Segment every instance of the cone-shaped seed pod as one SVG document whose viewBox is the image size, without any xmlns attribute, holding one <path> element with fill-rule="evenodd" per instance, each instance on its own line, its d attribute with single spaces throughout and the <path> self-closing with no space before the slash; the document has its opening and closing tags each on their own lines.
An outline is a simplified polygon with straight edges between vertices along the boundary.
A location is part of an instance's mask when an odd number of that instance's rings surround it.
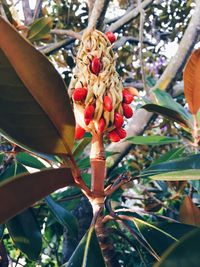
<svg viewBox="0 0 200 267">
<path fill-rule="evenodd" d="M 76 120 L 79 125 L 87 131 L 92 132 L 110 132 L 116 128 L 115 122 L 116 118 L 115 114 L 119 114 L 123 118 L 123 107 L 122 109 L 123 96 L 122 92 L 123 88 L 122 82 L 115 68 L 115 56 L 113 52 L 111 43 L 106 35 L 96 30 L 87 30 L 83 35 L 82 40 L 77 55 L 76 62 L 76 66 L 73 72 L 73 76 L 70 85 L 70 90 L 72 98 Z M 76 97 L 73 97 L 73 93 L 78 89 L 82 93 L 87 91 L 87 95 L 81 98 L 81 101 L 76 101 Z M 88 112 L 92 105 L 94 108 L 90 118 Z M 98 126 L 102 126 L 102 122 L 105 124 L 103 128 Z M 80 88 L 85 88 L 84 90 L 80 90 Z M 78 94 L 77 100 L 80 98 Z"/>
</svg>

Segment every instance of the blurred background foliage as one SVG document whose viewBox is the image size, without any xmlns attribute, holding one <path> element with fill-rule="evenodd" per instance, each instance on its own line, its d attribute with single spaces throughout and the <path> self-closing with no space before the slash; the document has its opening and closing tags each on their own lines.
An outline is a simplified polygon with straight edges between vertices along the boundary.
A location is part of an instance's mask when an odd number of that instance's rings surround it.
<svg viewBox="0 0 200 267">
<path fill-rule="evenodd" d="M 107 157 L 107 164 L 109 171 L 108 183 L 122 175 L 127 176 L 135 175 L 135 179 L 122 187 L 107 200 L 107 207 L 108 211 L 125 207 L 132 208 L 139 218 L 143 218 L 148 222 L 180 222 L 200 226 L 199 219 L 187 221 L 187 217 L 199 213 L 192 210 L 194 203 L 198 206 L 200 202 L 199 196 L 200 186 L 199 181 L 175 181 L 171 182 L 151 180 L 147 177 L 141 179 L 137 174 L 151 165 L 191 154 L 195 151 L 190 144 L 191 138 L 190 134 L 174 122 L 157 115 L 155 120 L 147 126 L 145 136 L 155 135 L 173 137 L 177 138 L 179 142 L 149 146 L 148 144 L 136 144 L 131 151 L 120 163 L 116 168 L 112 170 L 112 157 Z M 71 214 L 78 224 L 78 236 L 71 238 L 63 221 L 56 217 L 54 210 L 47 200 L 42 200 L 26 211 L 32 218 L 31 222 L 34 229 L 39 228 L 42 234 L 42 250 L 38 259 L 37 250 L 34 255 L 29 255 L 32 248 L 28 246 L 21 249 L 19 240 L 15 238 L 20 235 L 30 240 L 29 232 L 30 224 L 22 224 L 23 219 L 18 216 L 14 218 L 14 223 L 10 222 L 0 228 L 0 238 L 2 238 L 9 257 L 14 266 L 60 266 L 69 259 L 81 238 L 89 227 L 92 217 L 91 205 L 78 189 L 67 188 L 67 190 L 55 192 L 52 196 L 59 206 Z M 50 48 L 47 54 L 54 65 L 59 71 L 68 85 L 70 81 L 72 70 L 75 65 L 75 58 L 79 42 L 68 36 L 52 33 L 52 30 L 57 29 L 72 30 L 78 33 L 87 27 L 89 7 L 86 2 L 73 0 L 69 1 L 61 0 L 38 1 L 35 8 L 33 1 L 28 5 L 23 0 L 17 1 L 3 0 L 1 4 L 1 13 L 5 13 L 9 19 L 18 27 L 25 36 L 30 36 L 30 31 L 34 35 L 33 44 L 42 51 Z M 143 55 L 147 85 L 152 86 L 163 72 L 170 59 L 174 55 L 190 19 L 195 5 L 191 0 L 165 0 L 161 1 L 154 1 L 145 11 Z M 139 57 L 139 16 L 132 21 L 116 31 L 118 38 L 114 48 L 118 56 L 116 67 L 126 86 L 134 86 L 144 95 Z M 128 267 L 153 266 L 155 259 L 132 237 L 130 229 L 133 225 L 126 227 L 111 221 L 108 226 L 116 251 L 116 255 L 122 266 Z M 0 180 L 14 175 L 49 166 L 47 162 L 42 162 L 35 157 L 30 158 L 27 154 L 17 154 L 13 145 L 1 137 L 0 154 Z M 109 25 L 120 17 L 132 7 L 137 5 L 137 1 L 131 0 L 112 0 L 109 5 L 102 28 L 105 32 Z M 90 178 L 88 146 L 90 139 L 89 134 L 82 144 L 77 143 L 76 158 L 86 183 L 90 184 Z M 173 87 L 183 80 L 181 72 L 170 90 L 175 96 L 175 101 L 187 108 L 182 90 L 173 91 Z M 187 194 L 192 200 L 189 210 L 184 203 Z M 54 49 L 54 45 L 66 40 L 66 44 Z M 37 240 L 34 246 L 40 250 L 41 240 Z M 42 17 L 51 18 L 51 23 L 41 20 Z M 34 24 L 39 18 L 39 22 L 34 29 Z M 141 103 L 136 99 L 135 107 Z M 165 239 L 161 237 L 161 241 L 165 243 Z M 45 25 L 46 31 L 41 32 Z M 149 242 L 151 243 L 153 238 L 151 236 Z M 108 151 L 108 156 L 113 154 Z M 34 260 L 28 259 L 27 255 Z M 180 217 L 180 208 L 182 212 Z"/>
</svg>

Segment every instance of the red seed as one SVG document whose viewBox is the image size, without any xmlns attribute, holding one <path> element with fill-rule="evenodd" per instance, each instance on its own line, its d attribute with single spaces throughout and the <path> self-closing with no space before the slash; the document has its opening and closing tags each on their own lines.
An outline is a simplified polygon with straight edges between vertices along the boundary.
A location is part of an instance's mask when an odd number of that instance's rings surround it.
<svg viewBox="0 0 200 267">
<path fill-rule="evenodd" d="M 116 142 L 120 141 L 120 137 L 114 129 L 113 131 L 112 131 L 108 133 L 108 138 L 111 140 L 109 141 Z"/>
<path fill-rule="evenodd" d="M 106 32 L 105 34 L 111 43 L 111 44 L 115 42 L 116 41 L 116 37 L 114 33 L 109 31 L 110 32 Z"/>
<path fill-rule="evenodd" d="M 101 63 L 100 59 L 99 58 L 95 56 L 92 61 L 91 65 L 91 69 L 92 73 L 95 73 L 93 74 L 98 75 L 100 71 L 102 66 Z"/>
<path fill-rule="evenodd" d="M 74 101 L 80 101 L 85 100 L 85 99 L 87 95 L 87 89 L 85 88 L 76 88 L 73 92 L 73 97 Z"/>
<path fill-rule="evenodd" d="M 117 134 L 118 134 L 121 139 L 125 138 L 126 136 L 126 130 L 125 130 L 122 128 L 118 128 L 115 130 Z"/>
<path fill-rule="evenodd" d="M 82 139 L 84 137 L 85 133 L 85 131 L 80 125 L 76 124 L 75 133 L 75 139 Z"/>
<path fill-rule="evenodd" d="M 121 128 L 124 122 L 123 116 L 117 112 L 115 112 L 114 117 L 114 124 L 116 128 Z"/>
<path fill-rule="evenodd" d="M 93 105 L 89 105 L 85 108 L 84 113 L 84 120 L 86 125 L 88 125 L 93 118 L 94 114 L 95 108 Z"/>
<path fill-rule="evenodd" d="M 128 90 L 124 89 L 123 90 L 122 94 L 123 92 L 123 102 L 127 104 L 130 104 L 133 100 L 133 96 Z"/>
<path fill-rule="evenodd" d="M 104 108 L 109 112 L 113 111 L 112 110 L 112 100 L 109 96 L 105 95 L 107 96 L 104 96 L 103 102 L 104 104 Z"/>
<path fill-rule="evenodd" d="M 103 133 L 104 129 L 105 129 L 106 123 L 104 118 L 101 118 L 99 121 L 98 125 L 98 129 L 100 133 Z"/>
<path fill-rule="evenodd" d="M 123 103 L 125 104 L 122 104 L 124 115 L 126 118 L 131 118 L 133 115 L 133 111 L 131 107 L 127 104 Z"/>
</svg>

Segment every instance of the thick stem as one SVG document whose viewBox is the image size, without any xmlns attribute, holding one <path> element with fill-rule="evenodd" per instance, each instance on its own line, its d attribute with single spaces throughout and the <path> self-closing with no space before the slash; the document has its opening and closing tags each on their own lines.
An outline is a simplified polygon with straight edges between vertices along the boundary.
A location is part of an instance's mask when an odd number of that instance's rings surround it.
<svg viewBox="0 0 200 267">
<path fill-rule="evenodd" d="M 110 239 L 108 231 L 105 226 L 103 222 L 103 217 L 99 216 L 97 220 L 95 226 L 96 233 L 98 238 L 99 244 L 102 251 L 103 256 L 107 267 L 120 267 L 120 265 L 117 259 L 116 258 L 115 251 L 112 243 Z"/>
<path fill-rule="evenodd" d="M 105 195 L 104 194 L 104 182 L 106 174 L 106 166 L 104 149 L 103 142 L 103 135 L 94 133 L 92 138 L 92 142 L 90 158 L 91 168 L 91 173 L 92 177 L 91 188 L 92 191 L 97 197 Z"/>
</svg>

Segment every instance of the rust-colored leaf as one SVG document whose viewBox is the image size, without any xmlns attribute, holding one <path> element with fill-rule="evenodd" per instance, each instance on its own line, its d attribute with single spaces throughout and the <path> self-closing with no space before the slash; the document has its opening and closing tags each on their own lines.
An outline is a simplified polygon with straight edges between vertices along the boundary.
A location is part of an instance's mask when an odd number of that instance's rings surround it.
<svg viewBox="0 0 200 267">
<path fill-rule="evenodd" d="M 182 223 L 189 224 L 197 226 L 200 226 L 200 209 L 193 203 L 192 199 L 188 196 L 186 196 L 183 201 L 180 208 L 180 220 Z"/>
<path fill-rule="evenodd" d="M 55 169 L 48 169 L 37 173 L 21 175 L 10 178 L 0 183 L 0 201 L 1 205 L 0 210 L 0 224 L 4 223 L 4 222 L 13 217 L 35 203 L 36 202 L 41 199 L 58 189 L 67 186 L 75 185 L 70 169 L 66 167 Z"/>
<path fill-rule="evenodd" d="M 71 153 L 74 141 L 74 130 L 75 122 L 73 113 L 65 85 L 61 77 L 47 58 L 38 51 L 28 42 L 9 24 L 0 16 L 0 69 L 0 85 L 1 115 L 2 120 L 0 124 L 1 131 L 9 136 L 20 145 L 33 150 L 49 154 L 62 154 Z M 26 110 L 23 109 L 25 104 Z"/>
<path fill-rule="evenodd" d="M 187 102 L 189 106 L 189 109 L 192 114 L 196 114 L 198 110 L 200 107 L 200 48 L 196 50 L 195 50 L 190 57 L 187 63 L 183 74 L 184 84 L 184 91 Z"/>
</svg>

